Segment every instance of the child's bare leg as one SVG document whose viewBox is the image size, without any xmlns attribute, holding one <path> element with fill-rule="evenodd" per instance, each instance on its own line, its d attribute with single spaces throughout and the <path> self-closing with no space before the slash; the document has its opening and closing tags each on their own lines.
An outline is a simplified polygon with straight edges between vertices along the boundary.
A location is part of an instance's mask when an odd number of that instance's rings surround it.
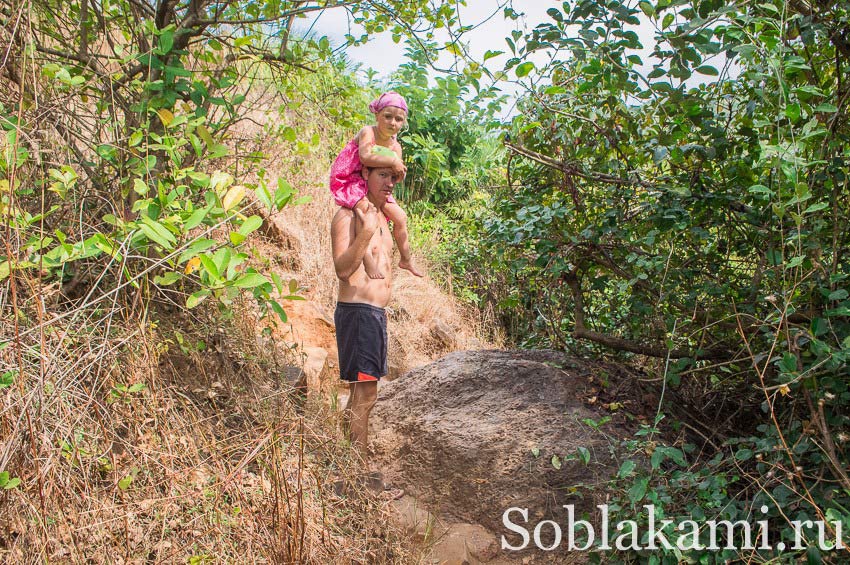
<svg viewBox="0 0 850 565">
<path fill-rule="evenodd" d="M 399 267 L 407 270 L 416 276 L 421 277 L 424 275 L 414 265 L 411 254 L 407 226 L 407 218 L 406 214 L 400 206 L 394 202 L 387 202 L 382 209 L 387 218 L 393 222 L 393 236 L 399 248 L 401 257 Z"/>
<path fill-rule="evenodd" d="M 363 263 L 367 276 L 373 279 L 383 279 L 384 276 L 379 267 L 376 259 L 373 254 L 371 244 L 363 257 Z M 367 201 L 364 197 L 355 205 L 355 209 L 359 208 L 364 212 L 366 211 Z M 355 233 L 359 233 L 362 228 L 362 222 L 355 213 L 356 222 Z"/>
</svg>

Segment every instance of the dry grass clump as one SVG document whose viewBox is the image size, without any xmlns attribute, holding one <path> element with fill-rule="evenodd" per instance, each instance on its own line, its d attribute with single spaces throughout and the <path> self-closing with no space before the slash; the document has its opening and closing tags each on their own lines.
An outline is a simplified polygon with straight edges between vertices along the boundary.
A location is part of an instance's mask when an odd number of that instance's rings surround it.
<svg viewBox="0 0 850 565">
<path fill-rule="evenodd" d="M 9 562 L 53 561 L 72 562 L 176 562 L 195 561 L 327 563 L 332 559 L 344 562 L 401 562 L 411 559 L 390 524 L 382 504 L 373 497 L 350 494 L 339 498 L 329 486 L 333 479 L 346 476 L 354 466 L 333 415 L 317 410 L 298 410 L 286 378 L 292 360 L 287 350 L 270 349 L 258 331 L 263 325 L 245 314 L 224 322 L 212 308 L 193 318 L 165 310 L 138 312 L 116 304 L 109 308 L 81 310 L 70 318 L 28 333 L 4 313 L 1 331 L 14 340 L 0 354 L 0 372 L 15 371 L 14 383 L 0 392 L 0 428 L 3 432 L 0 467 L 21 483 L 0 493 L 0 559 Z M 35 297 L 21 297 L 17 309 L 23 319 L 35 306 Z M 3 313 L 11 312 L 7 296 L 3 296 Z"/>
</svg>

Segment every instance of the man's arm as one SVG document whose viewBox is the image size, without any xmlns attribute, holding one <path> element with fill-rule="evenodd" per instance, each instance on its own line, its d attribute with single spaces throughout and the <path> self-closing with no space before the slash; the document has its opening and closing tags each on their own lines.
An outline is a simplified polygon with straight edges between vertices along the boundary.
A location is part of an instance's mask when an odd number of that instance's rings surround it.
<svg viewBox="0 0 850 565">
<path fill-rule="evenodd" d="M 369 244 L 378 224 L 377 209 L 369 202 L 365 214 L 359 210 L 340 209 L 334 217 L 331 230 L 333 259 L 337 276 L 341 279 L 347 279 L 353 275 L 361 265 Z M 364 228 L 355 234 L 355 213 L 362 218 Z"/>
</svg>

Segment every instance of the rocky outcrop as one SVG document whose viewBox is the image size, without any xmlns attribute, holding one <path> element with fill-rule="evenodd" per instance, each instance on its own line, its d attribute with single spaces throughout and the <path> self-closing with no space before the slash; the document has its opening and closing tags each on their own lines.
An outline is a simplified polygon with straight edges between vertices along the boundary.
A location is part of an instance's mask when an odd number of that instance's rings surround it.
<svg viewBox="0 0 850 565">
<path fill-rule="evenodd" d="M 544 517 L 563 520 L 562 504 L 576 504 L 577 508 L 592 508 L 592 497 L 575 497 L 577 486 L 603 484 L 616 468 L 610 453 L 620 438 L 631 434 L 620 417 L 598 427 L 595 423 L 611 413 L 598 402 L 602 387 L 620 369 L 615 365 L 584 361 L 551 351 L 459 351 L 383 385 L 373 415 L 372 432 L 374 452 L 389 479 L 441 516 L 468 523 L 481 524 L 492 532 L 503 533 L 502 514 L 509 506 L 528 507 L 532 525 Z"/>
</svg>

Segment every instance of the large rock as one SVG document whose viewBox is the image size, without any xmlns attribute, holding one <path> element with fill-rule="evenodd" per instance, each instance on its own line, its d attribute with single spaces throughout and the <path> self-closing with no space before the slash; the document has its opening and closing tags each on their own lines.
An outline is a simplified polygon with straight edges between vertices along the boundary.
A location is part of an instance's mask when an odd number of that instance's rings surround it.
<svg viewBox="0 0 850 565">
<path fill-rule="evenodd" d="M 304 347 L 303 350 L 304 359 L 303 370 L 306 380 L 307 389 L 309 393 L 321 392 L 323 387 L 323 382 L 327 380 L 327 375 L 329 371 L 328 364 L 328 352 L 320 347 Z"/>
<path fill-rule="evenodd" d="M 424 503 L 431 511 L 454 520 L 481 525 L 499 535 L 506 533 L 501 516 L 509 506 L 528 507 L 531 527 L 544 517 L 564 522 L 566 516 L 561 504 L 575 504 L 580 509 L 591 509 L 596 501 L 571 495 L 579 485 L 603 484 L 615 469 L 609 448 L 630 433 L 618 418 L 596 429 L 582 420 L 598 421 L 610 413 L 599 406 L 598 395 L 606 395 L 599 382 L 608 383 L 617 366 L 583 361 L 552 351 L 462 351 L 410 372 L 394 381 L 382 384 L 372 421 L 373 445 L 376 458 L 390 480 Z M 582 461 L 577 448 L 586 448 L 590 458 L 589 465 Z M 552 456 L 560 458 L 554 466 Z"/>
</svg>

